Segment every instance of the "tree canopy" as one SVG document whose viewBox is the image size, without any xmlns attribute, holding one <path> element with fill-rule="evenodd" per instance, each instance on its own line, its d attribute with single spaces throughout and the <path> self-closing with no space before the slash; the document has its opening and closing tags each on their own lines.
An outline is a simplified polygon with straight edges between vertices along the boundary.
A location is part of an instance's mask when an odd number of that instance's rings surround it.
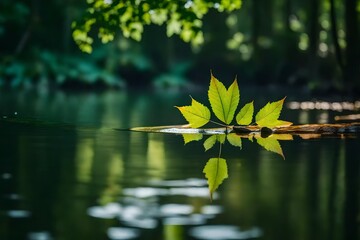
<svg viewBox="0 0 360 240">
<path fill-rule="evenodd" d="M 166 24 L 166 33 L 168 37 L 178 34 L 183 41 L 196 45 L 202 44 L 204 40 L 202 29 L 203 24 L 202 20 L 204 16 L 210 9 L 214 9 L 220 12 L 225 11 L 230 12 L 241 8 L 241 0 L 184 0 L 174 1 L 164 0 L 152 1 L 130 0 L 87 0 L 89 6 L 84 17 L 81 21 L 73 23 L 73 38 L 82 51 L 90 53 L 92 49 L 93 38 L 89 34 L 96 24 L 97 25 L 98 36 L 101 40 L 103 44 L 113 40 L 116 32 L 119 28 L 125 37 L 140 41 L 144 30 L 144 26 L 152 24 L 161 25 Z"/>
</svg>

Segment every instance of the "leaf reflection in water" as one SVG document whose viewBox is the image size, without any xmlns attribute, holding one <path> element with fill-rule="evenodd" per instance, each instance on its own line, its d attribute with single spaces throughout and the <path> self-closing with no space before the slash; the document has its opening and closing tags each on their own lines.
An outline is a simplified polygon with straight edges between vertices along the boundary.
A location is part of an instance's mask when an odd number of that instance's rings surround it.
<svg viewBox="0 0 360 240">
<path fill-rule="evenodd" d="M 219 134 L 211 135 L 207 137 L 203 144 L 205 151 L 207 151 L 215 146 L 216 143 L 218 142 L 220 146 L 219 149 L 218 157 L 214 157 L 209 159 L 206 164 L 203 170 L 208 183 L 208 187 L 211 201 L 213 194 L 228 176 L 227 160 L 221 157 L 221 153 L 222 145 L 225 144 L 226 140 L 233 146 L 242 148 L 242 138 L 249 139 L 252 143 L 255 137 L 257 143 L 266 150 L 272 152 L 279 154 L 284 160 L 285 158 L 279 140 L 293 140 L 293 136 L 290 134 L 272 134 L 270 133 L 265 135 L 261 132 L 255 132 L 243 135 L 234 133 L 223 134 Z M 192 134 L 188 133 L 183 133 L 182 135 L 184 139 L 184 144 L 187 144 L 193 141 L 199 141 L 203 139 L 202 133 L 196 133 Z"/>
<path fill-rule="evenodd" d="M 194 142 L 199 141 L 204 139 L 203 146 L 205 151 L 212 149 L 218 142 L 219 146 L 219 150 L 217 155 L 209 159 L 204 167 L 203 172 L 207 181 L 210 199 L 213 199 L 213 194 L 228 176 L 227 161 L 225 158 L 221 157 L 222 153 L 221 154 L 222 145 L 228 142 L 229 144 L 242 150 L 243 143 L 243 139 L 255 142 L 266 150 L 278 154 L 284 159 L 286 159 L 279 141 L 284 140 L 293 140 L 293 135 L 288 133 L 275 133 L 273 129 L 269 129 L 265 127 L 259 128 L 256 126 L 248 126 L 245 130 L 240 127 L 213 128 L 207 129 L 198 129 L 190 128 L 186 125 L 178 125 L 176 126 L 142 127 L 132 128 L 131 131 L 153 132 L 157 133 L 180 134 L 182 135 L 185 145 Z M 176 192 L 184 195 L 195 196 L 193 195 L 204 194 L 197 188 L 193 190 L 185 187 L 185 189 L 177 188 L 172 194 Z M 142 190 L 138 194 L 145 195 L 150 192 Z M 274 130 L 279 131 L 279 128 Z M 154 189 L 149 190 L 154 192 Z M 297 128 L 296 126 L 292 128 Z M 166 195 L 167 193 L 162 193 Z"/>
</svg>

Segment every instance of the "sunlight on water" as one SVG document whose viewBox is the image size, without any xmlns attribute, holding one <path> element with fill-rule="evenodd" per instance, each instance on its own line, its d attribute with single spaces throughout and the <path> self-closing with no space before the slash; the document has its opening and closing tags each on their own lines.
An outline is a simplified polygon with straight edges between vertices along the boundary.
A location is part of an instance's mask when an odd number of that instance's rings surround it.
<svg viewBox="0 0 360 240">
<path fill-rule="evenodd" d="M 209 225 L 207 226 L 202 226 L 191 229 L 190 234 L 192 236 L 199 239 L 214 240 L 232 240 L 249 239 L 258 238 L 262 236 L 262 232 L 260 228 L 255 227 L 248 230 L 242 230 L 239 228 L 235 226 L 221 225 Z"/>
<path fill-rule="evenodd" d="M 137 229 L 120 227 L 112 227 L 108 229 L 107 234 L 109 239 L 114 240 L 127 240 L 137 238 L 140 234 L 138 230 Z"/>
<path fill-rule="evenodd" d="M 193 211 L 193 207 L 189 205 L 179 204 L 165 204 L 160 207 L 160 215 L 165 217 L 167 216 L 176 215 L 180 215 L 182 214 L 187 215 L 192 213 Z"/>
<path fill-rule="evenodd" d="M 114 202 L 101 206 L 92 206 L 87 209 L 87 214 L 92 217 L 102 219 L 117 219 L 122 226 L 129 227 L 133 227 L 137 229 L 153 229 L 158 228 L 160 223 L 165 226 L 165 235 L 174 236 L 174 226 L 181 226 L 202 225 L 206 224 L 209 219 L 212 219 L 223 212 L 223 207 L 216 205 L 207 205 L 209 194 L 207 187 L 203 187 L 207 183 L 202 179 L 191 178 L 182 180 L 154 180 L 150 181 L 150 185 L 155 185 L 158 187 L 148 187 L 126 188 L 122 190 L 123 196 L 120 202 Z M 203 198 L 207 200 L 200 205 L 185 203 L 171 202 L 167 201 L 163 203 L 162 199 L 171 196 L 186 196 L 192 198 Z M 122 228 L 113 228 L 107 232 L 110 239 L 123 239 L 123 234 L 127 237 L 128 232 Z M 119 234 L 118 238 L 114 234 Z"/>
<path fill-rule="evenodd" d="M 180 216 L 168 217 L 164 218 L 163 223 L 163 224 L 168 225 L 201 225 L 206 224 L 206 222 L 207 218 L 204 216 L 200 214 L 191 214 L 193 215 L 185 216 Z"/>
<path fill-rule="evenodd" d="M 109 219 L 114 218 L 118 216 L 122 210 L 122 206 L 120 204 L 116 203 L 110 203 L 104 206 L 94 206 L 87 209 L 87 214 L 93 217 L 100 218 Z"/>
<path fill-rule="evenodd" d="M 341 112 L 346 110 L 349 111 L 356 111 L 360 109 L 360 101 L 350 102 L 347 101 L 343 102 L 336 102 L 316 101 L 309 101 L 299 102 L 293 101 L 287 103 L 287 107 L 290 109 L 294 110 L 298 109 L 305 110 L 315 110 L 313 109 L 320 110 L 329 110 Z"/>
<path fill-rule="evenodd" d="M 180 187 L 191 186 L 198 187 L 207 186 L 207 181 L 204 179 L 188 178 L 190 179 L 178 180 L 152 180 L 148 183 L 151 185 L 155 186 L 174 187 Z"/>
<path fill-rule="evenodd" d="M 49 232 L 30 232 L 28 235 L 28 240 L 52 240 L 54 239 Z"/>
<path fill-rule="evenodd" d="M 26 210 L 9 210 L 8 212 L 7 210 L 7 215 L 11 218 L 27 218 L 31 216 L 31 212 Z"/>
<path fill-rule="evenodd" d="M 166 189 L 157 188 L 147 187 L 141 187 L 137 188 L 125 189 L 124 188 L 123 193 L 128 196 L 132 196 L 138 198 L 147 198 L 151 197 L 168 195 L 168 190 Z"/>
</svg>

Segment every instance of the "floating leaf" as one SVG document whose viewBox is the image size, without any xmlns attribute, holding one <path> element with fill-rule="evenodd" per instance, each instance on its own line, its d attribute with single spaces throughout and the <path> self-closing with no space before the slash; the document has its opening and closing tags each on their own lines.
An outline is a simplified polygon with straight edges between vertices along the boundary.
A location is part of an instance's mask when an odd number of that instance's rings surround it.
<svg viewBox="0 0 360 240">
<path fill-rule="evenodd" d="M 231 123 L 234 117 L 234 115 L 240 99 L 240 94 L 238 86 L 236 79 L 234 81 L 230 86 L 228 91 L 222 83 L 211 74 L 210 86 L 209 88 L 208 95 L 212 110 L 217 118 L 223 122 L 227 124 Z"/>
<path fill-rule="evenodd" d="M 283 124 L 285 121 L 278 120 L 279 117 L 282 109 L 285 98 L 275 102 L 270 103 L 270 102 L 265 105 L 257 114 L 255 118 L 257 124 L 261 127 L 269 127 L 269 128 L 278 126 Z M 291 122 L 287 122 L 285 123 L 289 124 Z"/>
<path fill-rule="evenodd" d="M 203 134 L 197 133 L 185 133 L 183 134 L 182 135 L 184 140 L 184 144 L 186 144 L 192 141 L 198 141 L 202 139 L 203 138 Z"/>
<path fill-rule="evenodd" d="M 211 136 L 204 141 L 203 145 L 205 149 L 205 151 L 206 151 L 212 148 L 215 144 L 217 140 L 217 136 L 215 135 L 213 135 Z"/>
<path fill-rule="evenodd" d="M 253 100 L 252 102 L 245 104 L 245 105 L 236 116 L 236 120 L 239 125 L 247 125 L 251 124 L 253 116 L 254 110 Z"/>
<path fill-rule="evenodd" d="M 175 107 L 178 108 L 184 117 L 189 123 L 191 128 L 198 128 L 203 126 L 204 125 L 209 122 L 210 118 L 210 112 L 208 108 L 194 99 L 192 97 L 192 101 L 191 106 Z"/>
<path fill-rule="evenodd" d="M 210 193 L 210 198 L 212 199 L 213 192 L 217 189 L 224 179 L 228 178 L 228 172 L 226 160 L 222 158 L 210 158 L 205 166 L 203 170 L 203 172 L 208 180 L 208 185 Z"/>
<path fill-rule="evenodd" d="M 281 146 L 278 140 L 277 140 L 275 135 L 272 135 L 268 137 L 267 138 L 257 137 L 256 138 L 258 144 L 267 150 L 278 154 L 281 155 L 285 160 L 285 157 L 282 150 Z"/>
<path fill-rule="evenodd" d="M 242 148 L 242 140 L 240 136 L 235 133 L 231 133 L 227 135 L 227 139 L 232 146 L 233 144 L 233 146 Z"/>
</svg>

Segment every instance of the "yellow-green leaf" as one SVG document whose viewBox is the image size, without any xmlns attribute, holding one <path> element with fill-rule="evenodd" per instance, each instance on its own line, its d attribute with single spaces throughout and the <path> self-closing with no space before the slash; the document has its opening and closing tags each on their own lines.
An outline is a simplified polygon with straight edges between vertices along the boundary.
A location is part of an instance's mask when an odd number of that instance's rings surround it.
<svg viewBox="0 0 360 240">
<path fill-rule="evenodd" d="M 208 93 L 209 100 L 213 111 L 216 117 L 223 122 L 227 124 L 231 123 L 234 117 L 236 109 L 238 105 L 240 98 L 240 94 L 236 78 L 233 82 L 228 89 L 217 79 L 211 74 L 210 85 Z"/>
<path fill-rule="evenodd" d="M 203 134 L 197 133 L 185 133 L 183 134 L 182 135 L 184 140 L 184 144 L 186 144 L 192 141 L 198 141 L 202 139 L 203 138 Z"/>
<path fill-rule="evenodd" d="M 217 140 L 222 144 L 225 142 L 226 138 L 226 134 L 218 134 L 217 136 Z"/>
<path fill-rule="evenodd" d="M 205 151 L 206 151 L 212 148 L 215 144 L 217 140 L 217 136 L 215 135 L 213 135 L 211 136 L 204 141 L 203 145 L 205 149 Z"/>
<path fill-rule="evenodd" d="M 231 134 L 227 134 L 227 139 L 231 145 L 242 148 L 242 141 L 240 136 L 234 133 L 229 133 Z"/>
<path fill-rule="evenodd" d="M 194 99 L 192 97 L 192 101 L 191 106 L 175 107 L 178 108 L 184 117 L 188 122 L 192 128 L 197 128 L 201 127 L 210 121 L 210 112 L 208 108 Z"/>
<path fill-rule="evenodd" d="M 254 110 L 254 108 L 253 101 L 251 102 L 244 105 L 244 106 L 237 115 L 236 118 L 237 123 L 240 125 L 247 125 L 251 124 L 253 116 Z"/>
<path fill-rule="evenodd" d="M 222 145 L 225 141 L 226 134 L 219 134 L 217 135 L 213 135 L 208 138 L 205 140 L 203 145 L 205 149 L 205 151 L 209 150 L 210 149 L 214 146 L 217 141 L 221 143 Z"/>
<path fill-rule="evenodd" d="M 269 151 L 276 153 L 280 155 L 285 159 L 285 157 L 284 155 L 280 144 L 276 137 L 277 136 L 271 135 L 269 137 L 265 138 L 260 137 L 256 137 L 257 143 L 264 148 Z"/>
<path fill-rule="evenodd" d="M 205 166 L 203 170 L 203 172 L 208 181 L 208 185 L 210 193 L 210 197 L 212 200 L 212 196 L 214 192 L 219 186 L 223 181 L 224 179 L 228 178 L 228 172 L 226 160 L 222 158 L 210 158 Z"/>
<path fill-rule="evenodd" d="M 283 105 L 285 98 L 275 102 L 270 103 L 270 102 L 265 105 L 256 115 L 255 119 L 257 124 L 261 127 L 269 127 L 269 128 L 277 126 L 278 123 L 279 125 L 278 119 L 280 115 Z"/>
</svg>

